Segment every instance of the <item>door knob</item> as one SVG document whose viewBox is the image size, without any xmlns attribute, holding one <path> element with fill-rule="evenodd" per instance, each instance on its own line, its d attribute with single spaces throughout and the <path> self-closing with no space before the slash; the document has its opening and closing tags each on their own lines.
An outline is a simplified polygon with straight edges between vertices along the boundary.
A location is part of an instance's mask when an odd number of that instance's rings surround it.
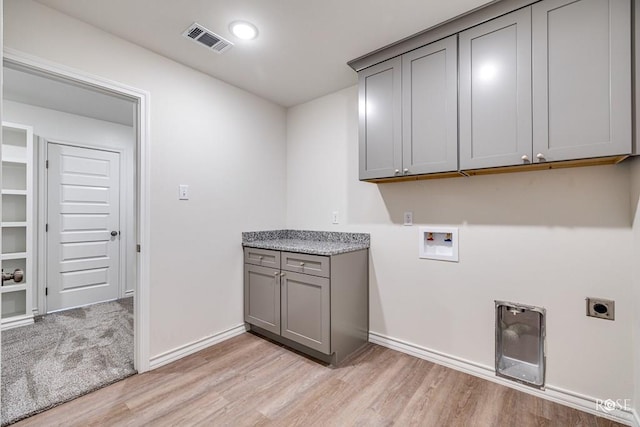
<svg viewBox="0 0 640 427">
<path fill-rule="evenodd" d="M 524 154 L 526 155 L 522 155 L 521 159 L 524 161 L 528 161 L 529 159 L 528 155 Z"/>
<path fill-rule="evenodd" d="M 12 280 L 16 283 L 22 282 L 22 281 L 24 277 L 24 272 L 20 269 L 16 269 L 11 273 L 6 273 L 2 270 L 1 277 L 2 282 Z"/>
<path fill-rule="evenodd" d="M 117 231 L 111 231 L 110 235 L 114 237 L 115 237 L 120 233 Z"/>
</svg>

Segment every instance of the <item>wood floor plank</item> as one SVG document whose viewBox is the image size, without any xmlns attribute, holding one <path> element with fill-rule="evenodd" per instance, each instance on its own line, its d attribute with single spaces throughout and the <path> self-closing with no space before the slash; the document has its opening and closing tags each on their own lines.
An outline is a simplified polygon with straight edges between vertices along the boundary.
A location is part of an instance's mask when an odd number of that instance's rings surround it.
<svg viewBox="0 0 640 427">
<path fill-rule="evenodd" d="M 278 344 L 248 333 L 243 334 L 145 374 L 137 375 L 17 423 L 16 426 L 220 426 L 418 426 L 422 427 L 461 426 L 556 426 L 615 427 L 621 424 L 557 404 L 510 388 L 375 345 L 370 344 L 344 366 L 333 368 L 292 351 Z"/>
</svg>

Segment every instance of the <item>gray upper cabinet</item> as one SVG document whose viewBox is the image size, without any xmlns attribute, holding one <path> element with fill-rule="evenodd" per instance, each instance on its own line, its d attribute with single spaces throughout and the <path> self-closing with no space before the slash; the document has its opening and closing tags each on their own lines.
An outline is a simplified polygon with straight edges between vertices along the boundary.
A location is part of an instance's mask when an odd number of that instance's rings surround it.
<svg viewBox="0 0 640 427">
<path fill-rule="evenodd" d="M 403 118 L 402 151 L 403 155 L 402 174 L 407 175 L 454 171 L 458 168 L 457 131 L 457 38 L 455 35 L 402 55 L 402 86 Z"/>
<path fill-rule="evenodd" d="M 470 169 L 529 164 L 532 154 L 531 72 L 531 8 L 524 8 L 465 31 L 459 34 L 460 58 L 459 62 L 460 142 L 460 169 Z"/>
<path fill-rule="evenodd" d="M 360 179 L 370 179 L 394 176 L 402 168 L 401 123 L 401 58 L 395 58 L 364 70 L 359 75 L 359 142 L 360 146 L 359 173 Z"/>
<path fill-rule="evenodd" d="M 543 160 L 554 161 L 626 154 L 631 153 L 631 10 L 629 0 L 547 0 L 532 5 L 533 57 L 533 146 L 535 155 Z"/>
<path fill-rule="evenodd" d="M 379 59 L 384 61 L 360 70 L 360 179 L 400 178 L 413 175 L 454 176 L 458 170 L 467 175 L 495 172 L 491 168 L 514 167 L 521 170 L 553 168 L 553 162 L 564 162 L 563 166 L 617 163 L 634 152 L 632 129 L 632 0 L 552 0 L 512 2 L 504 0 L 353 61 L 361 65 Z"/>
</svg>

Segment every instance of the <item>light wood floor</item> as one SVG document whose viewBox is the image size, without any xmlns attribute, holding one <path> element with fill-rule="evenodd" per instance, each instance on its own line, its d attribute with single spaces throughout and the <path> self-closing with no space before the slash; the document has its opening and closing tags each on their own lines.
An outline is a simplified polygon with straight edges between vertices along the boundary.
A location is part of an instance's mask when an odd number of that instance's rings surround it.
<svg viewBox="0 0 640 427">
<path fill-rule="evenodd" d="M 619 424 L 416 358 L 372 344 L 345 366 L 337 369 L 330 368 L 264 339 L 246 333 L 154 371 L 132 377 L 20 422 L 17 426 L 151 425 L 156 426 L 229 425 L 309 426 L 318 425 L 349 426 L 564 426 L 615 426 Z"/>
</svg>

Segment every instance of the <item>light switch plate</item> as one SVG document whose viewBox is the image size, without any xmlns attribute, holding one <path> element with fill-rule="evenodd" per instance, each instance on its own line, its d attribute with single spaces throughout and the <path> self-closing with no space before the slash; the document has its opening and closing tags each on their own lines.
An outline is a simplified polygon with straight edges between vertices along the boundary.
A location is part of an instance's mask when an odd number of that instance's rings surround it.
<svg viewBox="0 0 640 427">
<path fill-rule="evenodd" d="M 404 217 L 403 215 L 404 221 L 404 225 L 407 226 L 412 226 L 413 224 L 413 213 L 409 211 L 405 212 L 404 213 Z"/>
<path fill-rule="evenodd" d="M 189 200 L 189 186 L 187 185 L 179 185 L 179 200 Z"/>
</svg>

